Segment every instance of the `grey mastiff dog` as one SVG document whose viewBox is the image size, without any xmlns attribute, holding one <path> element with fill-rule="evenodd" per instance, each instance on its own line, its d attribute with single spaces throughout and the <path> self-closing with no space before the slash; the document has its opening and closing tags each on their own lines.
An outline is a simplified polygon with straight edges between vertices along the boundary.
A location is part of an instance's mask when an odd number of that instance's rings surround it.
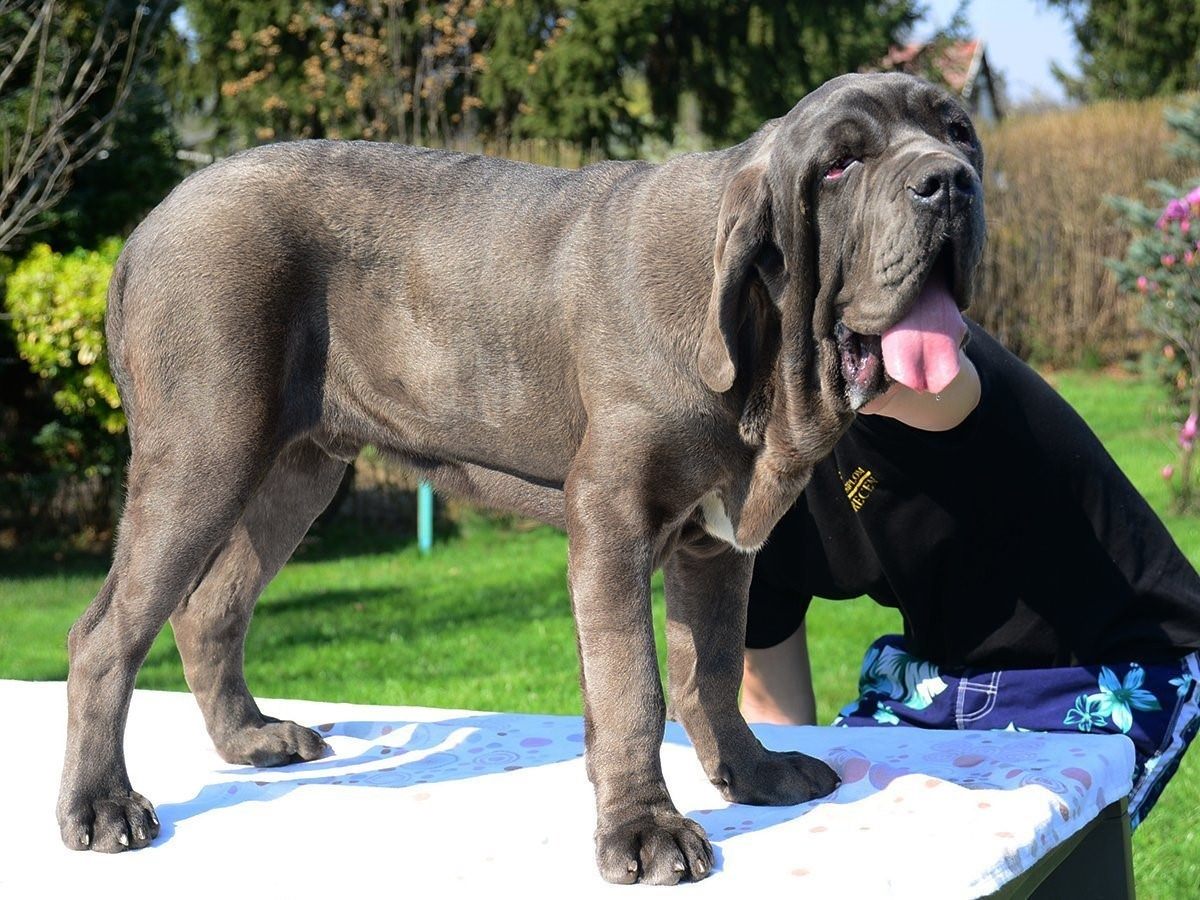
<svg viewBox="0 0 1200 900">
<path fill-rule="evenodd" d="M 684 155 L 664 164 L 608 162 L 573 171 L 378 143 L 298 142 L 257 148 L 211 166 L 180 185 L 132 234 L 111 279 L 107 327 L 111 364 L 127 411 L 132 448 L 127 498 L 111 569 L 101 591 L 70 632 L 69 727 L 57 818 L 67 847 L 108 852 L 144 847 L 160 830 L 153 808 L 129 783 L 121 742 L 136 673 L 158 631 L 170 619 L 190 685 L 219 754 L 227 761 L 265 767 L 319 758 L 328 750 L 314 731 L 260 712 L 243 679 L 243 643 L 255 601 L 333 495 L 348 462 L 368 443 L 390 452 L 447 491 L 554 523 L 569 533 L 569 586 L 577 625 L 589 776 L 596 790 L 596 861 L 608 881 L 666 883 L 703 878 L 715 863 L 705 832 L 672 805 L 659 764 L 665 711 L 652 630 L 649 580 L 658 565 L 666 569 L 670 699 L 710 780 L 730 803 L 795 804 L 828 794 L 839 782 L 830 768 L 807 755 L 764 750 L 737 711 L 746 604 L 753 555 L 862 404 L 886 388 L 889 371 L 933 380 L 960 328 L 983 238 L 979 144 L 964 109 L 947 94 L 917 79 L 893 74 L 835 78 L 730 150 Z"/>
</svg>

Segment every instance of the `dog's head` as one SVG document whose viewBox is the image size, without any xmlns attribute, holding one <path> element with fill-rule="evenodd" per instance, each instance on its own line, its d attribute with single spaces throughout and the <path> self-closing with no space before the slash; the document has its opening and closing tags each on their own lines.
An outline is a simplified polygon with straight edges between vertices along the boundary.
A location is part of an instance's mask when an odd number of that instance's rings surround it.
<svg viewBox="0 0 1200 900">
<path fill-rule="evenodd" d="M 743 378 L 748 392 L 767 382 L 760 371 L 767 355 L 781 361 L 792 391 L 818 397 L 825 407 L 839 407 L 843 417 L 886 389 L 890 378 L 918 390 L 939 391 L 957 372 L 958 348 L 966 333 L 959 311 L 968 307 L 985 237 L 981 184 L 982 151 L 970 119 L 956 99 L 925 81 L 901 74 L 845 75 L 825 84 L 753 138 L 723 192 L 714 256 L 715 278 L 698 359 L 701 376 L 711 389 L 723 393 Z"/>
</svg>

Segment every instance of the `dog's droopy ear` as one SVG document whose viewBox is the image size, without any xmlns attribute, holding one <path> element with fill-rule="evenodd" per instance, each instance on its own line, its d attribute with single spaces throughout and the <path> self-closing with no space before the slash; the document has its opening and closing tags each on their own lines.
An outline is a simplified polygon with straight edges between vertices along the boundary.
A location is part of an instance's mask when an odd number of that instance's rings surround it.
<svg viewBox="0 0 1200 900">
<path fill-rule="evenodd" d="M 732 178 L 723 195 L 719 214 L 714 254 L 715 276 L 698 354 L 699 372 L 706 385 L 715 392 L 721 393 L 731 389 L 737 374 L 738 332 L 746 313 L 748 279 L 753 273 L 755 262 L 770 234 L 770 206 L 765 164 L 756 163 L 745 167 Z"/>
</svg>

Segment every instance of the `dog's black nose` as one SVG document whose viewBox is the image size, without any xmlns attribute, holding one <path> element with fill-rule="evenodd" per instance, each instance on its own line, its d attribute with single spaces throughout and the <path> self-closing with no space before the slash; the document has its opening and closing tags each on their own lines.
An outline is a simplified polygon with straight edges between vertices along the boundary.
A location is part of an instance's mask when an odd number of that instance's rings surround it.
<svg viewBox="0 0 1200 900">
<path fill-rule="evenodd" d="M 913 202 L 918 208 L 938 207 L 946 203 L 962 202 L 973 196 L 976 190 L 976 179 L 970 167 L 960 162 L 939 162 L 925 168 L 914 175 L 907 186 Z"/>
</svg>

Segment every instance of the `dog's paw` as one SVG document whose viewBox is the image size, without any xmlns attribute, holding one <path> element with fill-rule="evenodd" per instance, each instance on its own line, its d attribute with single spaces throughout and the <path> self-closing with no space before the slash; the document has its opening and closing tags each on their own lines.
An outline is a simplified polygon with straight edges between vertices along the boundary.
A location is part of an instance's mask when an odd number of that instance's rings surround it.
<svg viewBox="0 0 1200 900">
<path fill-rule="evenodd" d="M 735 803 L 778 806 L 798 804 L 829 795 L 839 786 L 840 780 L 834 770 L 823 762 L 799 752 L 776 752 L 764 750 L 757 758 L 754 765 L 736 770 L 725 764 L 720 765 L 713 782 L 727 801 Z"/>
<path fill-rule="evenodd" d="M 72 797 L 65 797 L 60 803 L 58 816 L 61 838 L 68 849 L 115 853 L 145 847 L 159 834 L 160 824 L 152 805 L 146 798 L 128 788 L 117 788 L 88 795 L 82 792 Z"/>
<path fill-rule="evenodd" d="M 262 768 L 279 766 L 320 759 L 330 750 L 325 741 L 313 730 L 290 721 L 281 721 L 267 718 L 262 725 L 245 727 L 217 742 L 217 749 L 222 758 L 229 763 L 249 765 Z"/>
<path fill-rule="evenodd" d="M 609 882 L 627 884 L 638 882 L 653 884 L 675 884 L 685 880 L 698 881 L 710 874 L 714 864 L 713 851 L 704 831 L 698 824 L 676 812 L 647 815 L 612 827 L 601 826 L 597 829 L 596 842 L 597 861 L 602 877 Z"/>
</svg>

